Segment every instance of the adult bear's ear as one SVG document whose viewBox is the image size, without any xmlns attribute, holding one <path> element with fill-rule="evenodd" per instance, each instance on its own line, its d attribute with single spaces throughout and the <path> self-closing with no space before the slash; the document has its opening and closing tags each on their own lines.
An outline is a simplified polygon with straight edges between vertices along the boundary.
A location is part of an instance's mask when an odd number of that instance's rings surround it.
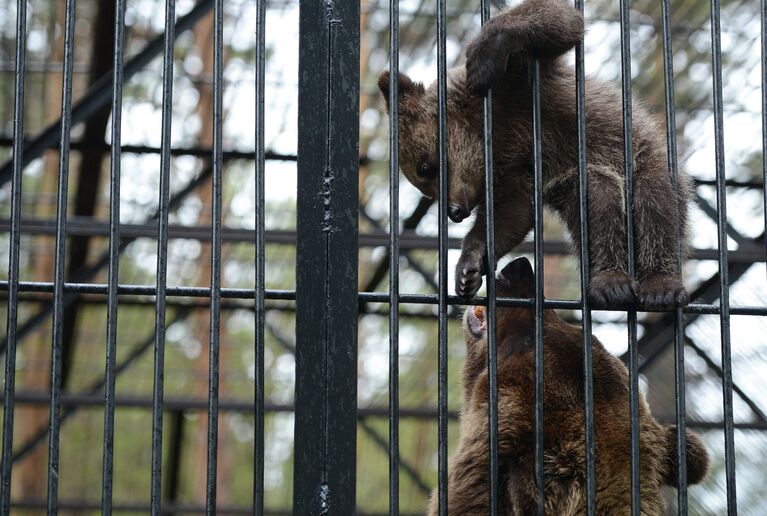
<svg viewBox="0 0 767 516">
<path fill-rule="evenodd" d="M 687 482 L 690 484 L 700 483 L 705 477 L 708 471 L 710 463 L 709 455 L 705 444 L 700 436 L 688 430 L 686 432 L 686 462 Z M 677 457 L 677 427 L 674 425 L 665 427 L 666 434 L 665 483 L 678 488 Z"/>
<path fill-rule="evenodd" d="M 526 257 L 519 257 L 506 265 L 502 270 L 498 276 L 499 283 L 499 288 L 503 290 L 503 295 L 510 295 L 514 297 L 528 298 L 534 296 L 535 276 L 532 267 L 529 261 Z"/>
<path fill-rule="evenodd" d="M 423 84 L 414 81 L 404 73 L 399 73 L 398 78 L 398 93 L 401 100 L 410 96 L 423 94 L 425 91 Z M 385 100 L 387 111 L 389 110 L 390 88 L 390 72 L 385 70 L 379 77 L 378 82 L 378 86 Z"/>
</svg>

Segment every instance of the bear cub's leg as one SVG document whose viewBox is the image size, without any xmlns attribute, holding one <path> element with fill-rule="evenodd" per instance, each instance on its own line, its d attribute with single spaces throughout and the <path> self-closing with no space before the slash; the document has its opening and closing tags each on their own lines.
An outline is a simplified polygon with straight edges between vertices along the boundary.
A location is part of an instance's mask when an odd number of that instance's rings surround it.
<svg viewBox="0 0 767 516">
<path fill-rule="evenodd" d="M 638 301 L 641 307 L 651 309 L 667 309 L 686 305 L 689 300 L 688 295 L 681 280 L 679 260 L 684 258 L 686 247 L 687 202 L 689 186 L 685 175 L 679 178 L 679 194 L 677 200 L 663 156 L 654 156 L 654 159 L 648 158 L 649 165 L 656 165 L 645 169 L 636 175 L 634 206 L 636 225 L 637 263 L 637 274 L 639 281 Z"/>
<path fill-rule="evenodd" d="M 591 264 L 591 278 L 588 290 L 589 301 L 597 308 L 616 307 L 631 307 L 635 305 L 639 285 L 627 272 L 627 240 L 625 222 L 624 183 L 620 173 L 609 166 L 588 165 L 589 191 L 589 256 Z M 572 235 L 576 242 L 580 242 L 579 228 L 580 214 L 572 201 L 561 202 Z M 576 177 L 570 180 L 573 191 L 577 191 Z"/>
<path fill-rule="evenodd" d="M 531 230 L 533 225 L 533 213 L 532 206 L 528 200 L 531 194 L 526 186 L 513 184 L 509 189 L 499 189 L 495 205 L 495 262 L 513 250 Z M 461 255 L 456 266 L 455 279 L 455 293 L 463 299 L 471 299 L 476 295 L 482 284 L 482 276 L 486 274 L 494 274 L 496 263 L 486 264 L 486 227 L 485 223 L 486 213 L 484 206 L 480 205 L 477 209 L 475 223 L 463 239 Z M 505 221 L 514 221 L 511 224 Z"/>
</svg>

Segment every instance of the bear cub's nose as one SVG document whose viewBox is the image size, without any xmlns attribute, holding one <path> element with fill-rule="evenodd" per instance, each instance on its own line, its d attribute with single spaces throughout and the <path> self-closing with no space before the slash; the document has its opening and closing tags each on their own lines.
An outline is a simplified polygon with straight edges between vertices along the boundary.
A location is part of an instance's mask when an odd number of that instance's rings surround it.
<svg viewBox="0 0 767 516">
<path fill-rule="evenodd" d="M 459 223 L 469 216 L 469 212 L 462 207 L 455 204 L 450 204 L 448 208 L 448 214 L 450 219 L 455 223 Z"/>
</svg>

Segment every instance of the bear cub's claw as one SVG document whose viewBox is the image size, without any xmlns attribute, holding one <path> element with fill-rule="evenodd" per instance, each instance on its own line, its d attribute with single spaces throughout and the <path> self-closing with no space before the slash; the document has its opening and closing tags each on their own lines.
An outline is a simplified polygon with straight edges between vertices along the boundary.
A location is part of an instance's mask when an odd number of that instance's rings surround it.
<svg viewBox="0 0 767 516">
<path fill-rule="evenodd" d="M 688 295 L 682 283 L 677 277 L 667 274 L 653 274 L 643 279 L 640 283 L 638 297 L 640 306 L 645 309 L 660 309 L 665 310 L 687 305 L 689 301 Z"/>
<path fill-rule="evenodd" d="M 635 306 L 636 302 L 636 293 L 638 290 L 638 283 L 626 274 L 622 272 L 613 271 L 596 274 L 591 280 L 588 291 L 589 300 L 594 308 L 627 308 Z"/>
<path fill-rule="evenodd" d="M 469 91 L 476 96 L 484 96 L 496 80 L 505 73 L 509 54 L 508 45 L 508 34 L 489 23 L 482 31 L 479 36 L 472 41 L 466 52 L 466 81 Z"/>
<path fill-rule="evenodd" d="M 482 285 L 482 278 L 484 271 L 484 264 L 482 258 L 467 254 L 462 254 L 456 266 L 455 283 L 455 289 L 456 295 L 464 299 L 473 299 Z"/>
</svg>

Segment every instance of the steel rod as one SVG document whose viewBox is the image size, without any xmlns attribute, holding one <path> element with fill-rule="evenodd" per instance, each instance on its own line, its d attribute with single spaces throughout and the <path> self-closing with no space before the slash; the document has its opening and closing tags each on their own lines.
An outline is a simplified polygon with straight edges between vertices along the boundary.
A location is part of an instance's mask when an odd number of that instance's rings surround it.
<svg viewBox="0 0 767 516">
<path fill-rule="evenodd" d="M 542 156 L 541 102 L 540 89 L 540 54 L 536 48 L 533 52 L 532 66 L 532 114 L 533 148 L 534 200 L 534 257 L 535 269 L 534 306 L 535 326 L 534 330 L 535 348 L 535 447 L 534 454 L 536 491 L 538 496 L 537 515 L 543 516 L 545 512 L 545 482 L 544 459 L 545 442 L 544 429 L 544 311 L 544 295 L 543 290 L 544 280 L 543 245 L 543 185 Z"/>
<path fill-rule="evenodd" d="M 266 50 L 265 46 L 266 0 L 257 0 L 256 41 L 256 76 L 255 81 L 256 109 L 255 118 L 256 122 L 255 198 L 256 202 L 255 223 L 256 262 L 254 298 L 255 302 L 255 360 L 254 447 L 253 510 L 254 514 L 262 514 L 264 510 L 264 456 L 265 436 L 264 432 L 265 374 L 264 356 L 265 352 L 265 189 L 265 69 Z"/>
<path fill-rule="evenodd" d="M 437 0 L 437 31 L 438 99 L 438 148 L 439 182 L 438 213 L 439 242 L 438 271 L 438 411 L 438 516 L 447 516 L 449 511 L 447 487 L 448 477 L 447 447 L 448 431 L 447 417 L 448 395 L 448 349 L 447 345 L 448 331 L 448 304 L 447 241 L 448 237 L 447 226 L 448 165 L 447 102 L 446 20 L 446 0 Z"/>
<path fill-rule="evenodd" d="M 59 470 L 61 373 L 63 318 L 64 309 L 63 302 L 66 264 L 66 225 L 68 201 L 69 157 L 69 145 L 72 122 L 72 94 L 74 47 L 75 0 L 67 0 L 65 7 L 64 61 L 62 87 L 61 118 L 57 196 L 56 235 L 54 257 L 54 281 L 52 343 L 51 347 L 50 420 L 47 479 L 47 514 L 53 515 L 57 514 Z"/>
<path fill-rule="evenodd" d="M 486 313 L 488 385 L 488 461 L 489 467 L 488 476 L 490 484 L 489 511 L 491 516 L 497 516 L 499 509 L 499 486 L 498 443 L 499 439 L 498 418 L 498 360 L 496 327 L 495 240 L 493 149 L 493 120 L 492 115 L 493 97 L 491 88 L 483 100 L 484 170 L 485 192 L 485 210 L 486 248 L 485 246 L 487 308 Z M 481 0 L 481 21 L 483 26 L 490 20 L 490 8 L 488 0 Z"/>
<path fill-rule="evenodd" d="M 151 454 L 151 515 L 157 516 L 161 515 L 162 495 L 162 478 L 164 371 L 165 333 L 167 276 L 168 258 L 168 223 L 169 213 L 171 158 L 170 154 L 173 98 L 173 62 L 175 35 L 175 0 L 165 0 L 165 33 L 163 63 L 162 109 L 160 183 L 159 189 L 156 295 L 155 339 L 153 373 L 152 447 Z"/>
<path fill-rule="evenodd" d="M 595 473 L 596 453 L 594 419 L 592 341 L 591 343 L 592 323 L 591 312 L 588 297 L 588 289 L 590 280 L 589 228 L 588 219 L 588 174 L 586 148 L 586 134 L 585 119 L 586 113 L 585 78 L 585 52 L 583 40 L 576 45 L 575 52 L 576 84 L 576 110 L 578 129 L 579 210 L 580 248 L 581 309 L 582 319 L 584 394 L 584 424 L 586 508 L 587 514 L 591 516 L 596 515 L 596 477 Z M 584 0 L 575 0 L 575 6 L 583 15 L 584 7 Z"/>
<path fill-rule="evenodd" d="M 725 466 L 727 505 L 728 515 L 737 515 L 735 451 L 733 420 L 733 403 L 729 292 L 729 273 L 727 263 L 727 235 L 725 229 L 727 225 L 726 204 L 726 190 L 724 184 L 726 178 L 723 121 L 722 76 L 720 20 L 720 0 L 711 0 L 711 29 L 713 93 L 716 179 L 717 185 L 717 207 L 718 217 L 717 224 L 719 257 L 720 317 L 721 355 L 723 375 L 722 387 L 723 395 Z"/>
<path fill-rule="evenodd" d="M 118 297 L 120 230 L 121 135 L 124 44 L 125 16 L 125 0 L 115 0 L 113 76 L 110 169 L 110 201 L 108 286 L 107 315 L 107 336 L 105 366 L 104 397 L 104 430 L 102 460 L 102 514 L 111 516 L 112 510 L 113 485 L 115 394 L 118 316 Z"/>
<path fill-rule="evenodd" d="M 23 149 L 26 43 L 27 36 L 26 15 L 26 0 L 18 0 L 16 7 L 16 56 L 13 133 L 14 135 L 13 150 L 11 197 L 11 228 L 8 273 L 8 294 L 6 331 L 7 351 L 5 371 L 3 426 L 0 492 L 1 492 L 0 513 L 6 515 L 10 513 L 10 498 L 11 492 L 14 413 L 17 333 L 20 267 L 20 236 L 21 206 L 23 171 Z"/>
<path fill-rule="evenodd" d="M 209 341 L 208 418 L 207 443 L 206 514 L 212 516 L 216 514 L 217 499 L 218 445 L 218 409 L 219 387 L 221 315 L 221 274 L 222 252 L 222 195 L 224 176 L 222 149 L 223 127 L 223 27 L 224 11 L 223 0 L 216 0 L 214 6 L 213 29 L 214 33 L 213 52 L 213 119 L 212 190 L 211 221 L 212 225 L 210 297 L 210 337 Z"/>
<path fill-rule="evenodd" d="M 677 511 L 680 516 L 686 516 L 688 511 L 687 502 L 686 414 L 685 391 L 684 342 L 684 321 L 681 307 L 674 310 L 674 354 L 675 376 L 675 399 L 677 438 L 676 442 L 677 462 Z M 679 234 L 683 234 L 681 224 L 679 178 L 678 171 L 675 110 L 675 95 L 673 69 L 673 58 L 671 34 L 671 17 L 669 0 L 662 0 L 662 21 L 663 58 L 668 164 L 674 190 L 675 210 L 674 224 Z M 681 276 L 683 238 L 679 238 L 676 257 L 679 276 Z"/>
<path fill-rule="evenodd" d="M 107 295 L 109 285 L 87 283 L 64 283 L 64 291 L 69 293 Z M 166 297 L 182 297 L 197 298 L 210 296 L 210 287 L 166 287 Z M 400 294 L 399 304 L 439 305 L 439 296 L 434 294 Z M 142 285 L 118 285 L 118 295 L 135 296 L 154 296 L 158 293 L 156 286 Z M 714 315 L 719 314 L 719 304 L 691 303 L 683 308 L 683 313 Z M 544 299 L 543 306 L 548 309 L 580 310 L 581 300 Z M 746 315 L 767 316 L 767 307 L 751 305 L 736 305 L 730 307 L 730 315 Z M 254 299 L 255 289 L 234 288 L 221 288 L 221 294 L 223 299 Z M 53 293 L 53 282 L 19 282 L 19 292 L 34 292 Z M 535 299 L 497 297 L 496 302 L 497 306 L 510 307 L 534 307 Z M 267 289 L 264 297 L 269 300 L 295 301 L 296 290 L 285 290 Z M 377 303 L 389 303 L 389 292 L 358 292 L 359 301 Z M 447 295 L 447 302 L 453 306 L 487 305 L 487 298 L 479 297 L 467 301 L 454 295 Z M 600 311 L 625 312 L 624 308 L 600 308 Z M 8 291 L 8 281 L 0 281 L 0 291 Z M 665 313 L 669 310 L 655 309 L 644 312 Z"/>
<path fill-rule="evenodd" d="M 389 515 L 394 516 L 399 515 L 399 472 L 400 466 L 399 443 L 399 299 L 400 291 L 399 282 L 400 238 L 399 215 L 399 38 L 399 0 L 389 0 L 390 37 L 390 82 L 388 103 L 389 107 L 389 272 L 389 446 Z"/>
<path fill-rule="evenodd" d="M 631 81 L 630 17 L 629 0 L 621 0 L 620 5 L 621 66 L 622 88 L 624 158 L 626 222 L 626 237 L 627 273 L 630 278 L 636 279 L 635 252 L 635 236 L 633 211 L 634 207 L 634 176 L 633 121 Z M 639 391 L 638 382 L 637 311 L 632 308 L 628 312 L 629 382 L 630 425 L 631 441 L 630 451 L 631 457 L 631 516 L 640 516 L 641 507 L 640 474 Z"/>
</svg>

